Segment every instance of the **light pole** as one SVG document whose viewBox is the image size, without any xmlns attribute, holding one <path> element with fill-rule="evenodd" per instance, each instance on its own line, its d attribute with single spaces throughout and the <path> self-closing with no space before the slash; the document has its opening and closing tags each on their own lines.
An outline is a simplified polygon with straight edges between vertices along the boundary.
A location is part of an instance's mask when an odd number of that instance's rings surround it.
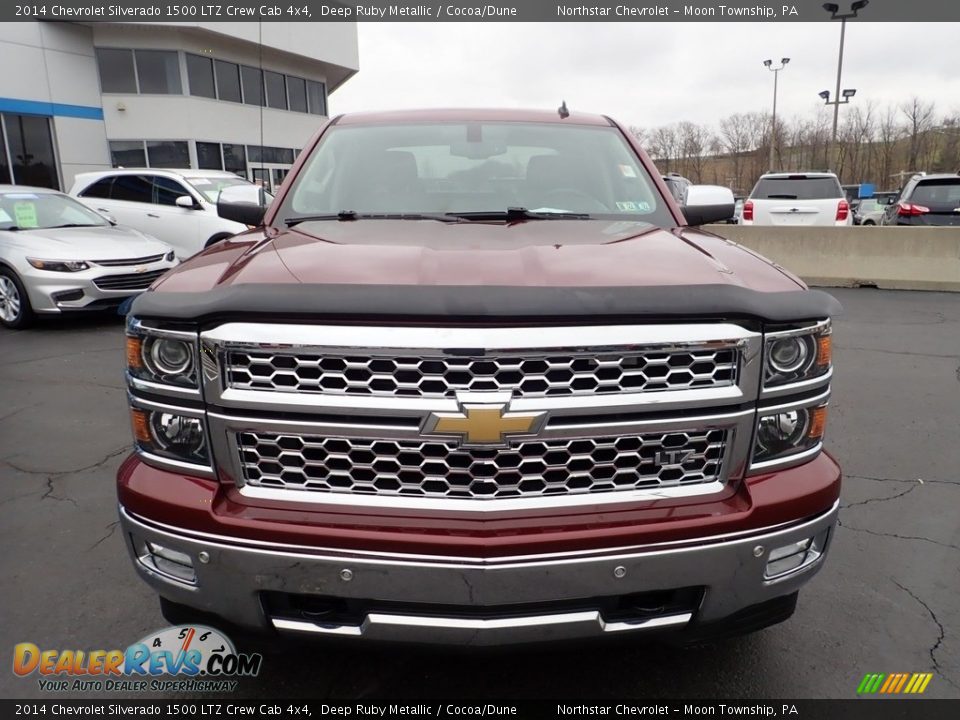
<svg viewBox="0 0 960 720">
<path fill-rule="evenodd" d="M 858 17 L 858 12 L 869 4 L 869 0 L 858 0 L 850 5 L 850 10 L 846 13 L 839 13 L 839 6 L 834 3 L 826 3 L 822 5 L 823 9 L 831 14 L 831 20 L 841 19 L 841 31 L 837 70 L 836 89 L 834 99 L 831 103 L 829 91 L 823 91 L 818 95 L 825 100 L 826 105 L 834 105 L 831 146 L 831 157 L 836 151 L 838 124 L 839 105 L 849 103 L 850 98 L 855 94 L 856 90 L 842 90 L 844 99 L 841 103 L 841 80 L 845 35 L 845 27 L 847 19 Z M 833 161 L 838 163 L 838 158 Z"/>
<path fill-rule="evenodd" d="M 777 97 L 778 77 L 779 71 L 783 70 L 790 60 L 790 58 L 782 58 L 780 67 L 774 67 L 771 59 L 765 60 L 763 64 L 774 73 L 774 82 L 773 105 L 768 170 L 774 171 L 774 152 L 776 136 L 776 115 Z"/>
</svg>

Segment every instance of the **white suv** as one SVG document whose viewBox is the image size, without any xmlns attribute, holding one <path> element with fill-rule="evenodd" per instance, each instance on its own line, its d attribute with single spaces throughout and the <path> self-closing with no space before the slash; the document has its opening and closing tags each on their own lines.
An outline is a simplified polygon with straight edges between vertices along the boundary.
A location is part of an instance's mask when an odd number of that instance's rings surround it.
<svg viewBox="0 0 960 720">
<path fill-rule="evenodd" d="M 220 192 L 225 186 L 250 185 L 248 181 L 228 172 L 212 170 L 168 169 L 115 169 L 110 171 L 93 172 L 78 174 L 69 193 L 92 209 L 110 216 L 120 224 L 132 227 L 171 245 L 180 259 L 186 259 L 211 244 L 247 229 L 245 225 L 220 218 L 217 213 L 216 203 Z"/>
<path fill-rule="evenodd" d="M 853 224 L 852 214 L 845 194 L 835 174 L 823 172 L 804 172 L 800 173 L 768 173 L 761 176 L 741 210 L 739 220 L 742 225 L 809 226 L 848 226 Z"/>
</svg>

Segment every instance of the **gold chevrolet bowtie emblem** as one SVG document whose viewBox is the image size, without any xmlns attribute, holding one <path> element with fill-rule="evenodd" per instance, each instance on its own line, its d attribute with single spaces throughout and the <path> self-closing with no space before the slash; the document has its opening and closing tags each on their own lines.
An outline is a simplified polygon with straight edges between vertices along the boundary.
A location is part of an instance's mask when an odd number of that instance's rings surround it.
<svg viewBox="0 0 960 720">
<path fill-rule="evenodd" d="M 524 413 L 508 412 L 510 400 L 493 402 L 476 402 L 472 396 L 481 394 L 459 394 L 460 413 L 430 413 L 423 427 L 423 435 L 447 435 L 460 436 L 462 445 L 477 446 L 502 446 L 506 444 L 509 436 L 535 435 L 543 425 L 546 416 L 544 412 Z"/>
</svg>

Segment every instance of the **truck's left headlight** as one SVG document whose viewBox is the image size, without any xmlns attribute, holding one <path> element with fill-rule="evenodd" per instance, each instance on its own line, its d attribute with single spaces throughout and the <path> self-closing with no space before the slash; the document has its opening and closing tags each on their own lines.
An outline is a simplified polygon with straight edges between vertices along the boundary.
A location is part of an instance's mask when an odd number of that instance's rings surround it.
<svg viewBox="0 0 960 720">
<path fill-rule="evenodd" d="M 831 326 L 828 320 L 810 326 L 785 329 L 767 333 L 765 337 L 763 384 L 765 389 L 812 380 L 824 375 L 830 370 L 832 361 Z"/>
<path fill-rule="evenodd" d="M 774 465 L 786 464 L 818 448 L 823 440 L 827 414 L 827 403 L 819 398 L 815 404 L 810 405 L 785 408 L 760 409 L 751 464 L 755 470 Z"/>
</svg>

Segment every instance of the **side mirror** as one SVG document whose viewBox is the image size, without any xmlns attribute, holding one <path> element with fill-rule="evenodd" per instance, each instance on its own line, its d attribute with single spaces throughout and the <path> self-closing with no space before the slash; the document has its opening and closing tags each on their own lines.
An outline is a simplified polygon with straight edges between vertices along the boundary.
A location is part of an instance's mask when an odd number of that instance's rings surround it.
<svg viewBox="0 0 960 720">
<path fill-rule="evenodd" d="M 688 224 L 694 226 L 724 221 L 734 216 L 735 202 L 733 191 L 726 187 L 713 185 L 691 185 L 687 188 L 686 197 L 686 202 L 682 209 Z"/>
<path fill-rule="evenodd" d="M 887 205 L 892 205 L 896 202 L 897 198 L 896 196 L 888 196 L 886 202 Z"/>
<path fill-rule="evenodd" d="M 254 227 L 261 225 L 268 205 L 268 198 L 272 199 L 264 189 L 251 184 L 252 185 L 235 185 L 226 187 L 220 192 L 217 202 L 217 214 L 222 218 Z"/>
<path fill-rule="evenodd" d="M 181 208 L 188 209 L 196 209 L 197 205 L 195 201 L 191 196 L 185 195 L 181 195 L 176 198 L 175 203 L 176 206 Z"/>
</svg>

